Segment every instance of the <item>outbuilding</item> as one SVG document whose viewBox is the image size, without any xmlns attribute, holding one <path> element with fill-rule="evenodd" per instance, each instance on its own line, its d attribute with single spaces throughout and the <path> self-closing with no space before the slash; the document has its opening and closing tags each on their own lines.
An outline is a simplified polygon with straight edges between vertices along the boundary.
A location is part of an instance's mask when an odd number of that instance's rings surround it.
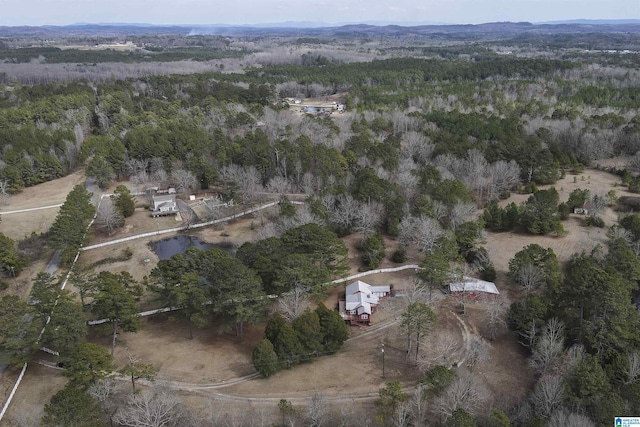
<svg viewBox="0 0 640 427">
<path fill-rule="evenodd" d="M 462 281 L 460 281 L 449 284 L 450 293 L 454 295 L 459 295 L 462 293 L 471 298 L 478 299 L 485 297 L 496 297 L 500 294 L 495 284 L 496 283 L 481 280 L 479 279 L 465 276 Z"/>
</svg>

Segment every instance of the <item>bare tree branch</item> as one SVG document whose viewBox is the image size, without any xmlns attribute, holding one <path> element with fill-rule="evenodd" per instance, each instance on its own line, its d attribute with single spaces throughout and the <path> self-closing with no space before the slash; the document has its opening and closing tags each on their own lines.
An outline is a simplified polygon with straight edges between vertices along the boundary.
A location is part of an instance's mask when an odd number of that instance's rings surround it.
<svg viewBox="0 0 640 427">
<path fill-rule="evenodd" d="M 128 399 L 125 407 L 120 409 L 115 415 L 114 420 L 121 425 L 135 427 L 143 426 L 148 427 L 157 427 L 179 425 L 179 421 L 183 416 L 183 411 L 182 404 L 176 394 L 169 391 L 159 390 L 146 390 L 139 393 L 130 395 Z"/>
</svg>

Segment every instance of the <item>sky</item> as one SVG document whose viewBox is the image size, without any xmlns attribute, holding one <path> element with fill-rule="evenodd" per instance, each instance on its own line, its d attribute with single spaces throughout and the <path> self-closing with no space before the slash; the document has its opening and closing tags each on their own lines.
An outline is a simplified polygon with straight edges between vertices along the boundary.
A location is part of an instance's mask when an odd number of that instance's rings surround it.
<svg viewBox="0 0 640 427">
<path fill-rule="evenodd" d="M 252 24 L 294 21 L 307 21 L 334 24 L 361 22 L 391 22 L 413 24 L 417 23 L 472 24 L 503 21 L 518 21 L 539 22 L 578 19 L 640 19 L 640 0 L 0 0 L 0 25 L 16 26 L 21 25 L 65 25 L 77 23 L 138 23 L 161 24 Z"/>
</svg>

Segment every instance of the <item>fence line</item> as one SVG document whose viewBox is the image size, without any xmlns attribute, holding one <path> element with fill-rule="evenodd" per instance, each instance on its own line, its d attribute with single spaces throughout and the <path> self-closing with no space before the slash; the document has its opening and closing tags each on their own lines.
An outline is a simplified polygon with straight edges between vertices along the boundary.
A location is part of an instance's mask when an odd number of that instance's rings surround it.
<svg viewBox="0 0 640 427">
<path fill-rule="evenodd" d="M 19 376 L 17 380 L 0 413 L 0 421 L 1 421 L 5 414 L 5 413 L 9 406 L 17 390 L 18 386 L 19 386 L 26 371 L 27 365 L 27 363 L 24 363 L 23 367 Z"/>
<path fill-rule="evenodd" d="M 2 420 L 25 374 L 28 364 L 25 362 L 18 378 L 11 392 L 0 413 L 0 421 Z M 61 286 L 61 289 L 64 290 L 73 269 L 79 257 L 81 248 L 78 250 Z M 97 217 L 97 213 L 101 203 L 105 195 L 103 194 L 100 198 L 93 217 L 85 230 L 85 236 Z M 42 329 L 38 338 L 38 342 L 44 333 L 46 326 L 51 322 L 51 316 L 48 316 L 45 325 Z M 56 299 L 54 306 L 58 304 L 58 300 Z"/>
</svg>

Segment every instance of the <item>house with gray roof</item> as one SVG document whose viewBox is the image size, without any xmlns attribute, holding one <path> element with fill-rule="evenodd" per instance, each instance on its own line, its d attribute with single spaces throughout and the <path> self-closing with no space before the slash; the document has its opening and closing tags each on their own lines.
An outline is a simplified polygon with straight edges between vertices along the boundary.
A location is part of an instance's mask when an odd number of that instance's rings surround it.
<svg viewBox="0 0 640 427">
<path fill-rule="evenodd" d="M 390 295 L 390 285 L 381 285 L 373 286 L 361 281 L 357 281 L 348 285 L 345 290 L 345 299 L 339 301 L 339 312 L 342 318 L 347 321 L 352 325 L 370 325 L 371 316 L 375 311 L 380 302 L 380 299 Z"/>
<path fill-rule="evenodd" d="M 164 216 L 169 215 L 174 215 L 178 213 L 176 198 L 175 194 L 157 195 L 155 194 L 151 196 L 151 200 L 150 209 L 152 217 Z"/>
</svg>

